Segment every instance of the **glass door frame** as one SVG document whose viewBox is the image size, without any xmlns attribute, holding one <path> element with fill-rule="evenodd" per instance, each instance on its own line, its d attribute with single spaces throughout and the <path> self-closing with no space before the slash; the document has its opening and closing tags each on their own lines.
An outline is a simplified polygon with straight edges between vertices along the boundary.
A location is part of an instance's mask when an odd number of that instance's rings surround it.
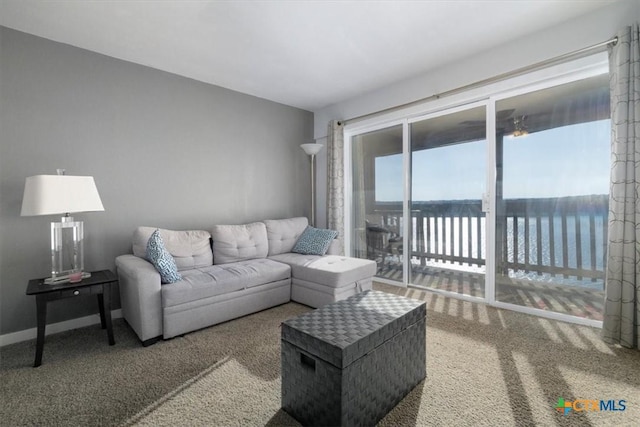
<svg viewBox="0 0 640 427">
<path fill-rule="evenodd" d="M 487 260 L 495 260 L 496 220 L 496 200 L 495 196 L 496 184 L 496 101 L 604 74 L 609 72 L 607 53 L 600 53 L 519 76 L 456 95 L 452 95 L 448 100 L 439 99 L 385 114 L 359 123 L 347 124 L 344 129 L 344 191 L 345 201 L 344 218 L 345 234 L 344 238 L 345 254 L 353 256 L 352 235 L 352 193 L 353 189 L 352 168 L 352 138 L 361 134 L 400 125 L 403 127 L 403 232 L 403 244 L 405 248 L 410 247 L 411 162 L 409 125 L 416 122 L 453 113 L 480 106 L 486 106 L 486 137 L 487 145 L 486 168 L 486 192 L 482 202 L 486 207 L 486 235 L 485 250 Z M 485 277 L 485 298 L 480 298 L 441 290 L 429 289 L 429 291 L 459 299 L 477 302 L 483 302 L 496 307 L 562 321 L 601 328 L 603 322 L 555 312 L 497 301 L 495 297 L 495 287 L 496 269 L 495 262 L 486 262 Z M 403 283 L 376 277 L 378 282 L 404 287 L 410 286 L 410 251 L 403 251 L 402 257 L 403 267 Z"/>
<path fill-rule="evenodd" d="M 609 69 L 608 64 L 600 62 L 580 70 L 553 78 L 540 80 L 514 89 L 498 93 L 489 97 L 489 101 L 493 109 L 493 117 L 495 117 L 495 105 L 502 100 L 582 80 L 608 73 Z M 496 275 L 495 268 L 495 262 L 490 263 L 493 269 L 491 298 L 486 301 L 493 306 L 536 316 L 594 327 L 602 328 L 602 321 L 573 316 L 568 314 L 508 303 L 497 300 L 495 296 L 496 291 L 495 284 Z M 495 261 L 496 241 L 495 227 L 497 218 L 495 214 L 497 201 L 495 195 L 497 180 L 494 176 L 490 189 L 490 203 L 492 227 L 492 235 L 486 240 L 492 240 L 491 249 L 491 255 Z M 496 171 L 496 145 L 497 147 L 495 124 L 495 119 L 490 148 L 492 152 L 491 157 L 493 171 Z"/>
<path fill-rule="evenodd" d="M 353 209 L 353 187 L 352 164 L 352 138 L 359 135 L 397 126 L 402 126 L 403 138 L 403 174 L 405 174 L 408 138 L 407 133 L 408 126 L 407 119 L 402 119 L 391 121 L 378 123 L 370 126 L 354 128 L 353 130 L 345 130 L 344 135 L 344 143 L 343 147 L 344 153 L 344 204 L 345 208 L 344 227 L 345 232 L 344 241 L 345 254 L 348 256 L 354 256 L 354 250 L 352 242 L 353 223 L 352 219 Z M 406 176 L 403 175 L 403 199 L 402 203 L 403 209 L 403 245 L 406 245 L 406 228 L 405 208 L 407 193 L 407 187 Z M 405 253 L 402 254 L 403 272 L 403 279 L 401 286 L 408 287 L 407 274 L 407 259 Z M 376 277 L 377 281 L 388 284 L 398 286 L 399 282 Z"/>
<path fill-rule="evenodd" d="M 403 203 L 403 217 L 406 225 L 410 225 L 412 188 L 411 183 L 412 176 L 411 163 L 411 146 L 409 126 L 415 123 L 449 115 L 480 107 L 485 107 L 485 119 L 490 116 L 490 104 L 489 99 L 485 99 L 456 106 L 407 119 L 407 129 L 403 137 L 408 140 L 403 154 L 406 154 L 408 166 L 405 170 L 405 199 Z M 486 169 L 487 173 L 485 186 L 487 190 L 481 197 L 485 200 L 492 189 L 488 184 L 495 176 L 495 161 L 491 163 L 490 152 L 495 152 L 495 120 L 490 127 L 490 120 L 485 120 L 487 148 Z M 429 288 L 430 291 L 474 302 L 486 302 L 490 286 L 492 297 L 494 286 L 493 280 L 494 276 L 489 276 L 489 271 L 495 271 L 493 264 L 485 261 L 485 297 L 479 297 L 442 290 Z M 487 238 L 485 240 L 485 249 L 486 258 L 490 260 L 491 241 L 490 214 L 494 210 L 485 210 L 486 214 L 485 223 L 485 230 Z M 411 273 L 410 262 L 407 256 L 405 266 L 408 270 L 404 277 L 406 282 L 405 286 L 410 286 Z M 405 248 L 410 248 L 409 234 L 411 230 L 405 230 L 406 239 L 403 243 Z M 495 220 L 491 221 L 495 224 Z"/>
</svg>

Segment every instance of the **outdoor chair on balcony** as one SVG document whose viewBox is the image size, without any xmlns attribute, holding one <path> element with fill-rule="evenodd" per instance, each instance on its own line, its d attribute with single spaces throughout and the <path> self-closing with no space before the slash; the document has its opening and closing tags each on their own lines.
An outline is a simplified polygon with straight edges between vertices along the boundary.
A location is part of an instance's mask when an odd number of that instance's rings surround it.
<svg viewBox="0 0 640 427">
<path fill-rule="evenodd" d="M 370 224 L 367 220 L 366 227 L 367 255 L 367 259 L 375 260 L 378 266 L 378 271 L 384 270 L 386 262 L 392 259 L 391 257 L 400 257 L 402 253 L 402 237 L 386 228 L 374 224 Z"/>
</svg>

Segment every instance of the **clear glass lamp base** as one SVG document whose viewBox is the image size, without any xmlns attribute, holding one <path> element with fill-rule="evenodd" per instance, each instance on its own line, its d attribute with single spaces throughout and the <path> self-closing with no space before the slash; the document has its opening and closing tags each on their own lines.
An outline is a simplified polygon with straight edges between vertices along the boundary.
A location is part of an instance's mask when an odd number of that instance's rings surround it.
<svg viewBox="0 0 640 427">
<path fill-rule="evenodd" d="M 77 283 L 86 278 L 91 277 L 90 273 L 84 272 L 83 227 L 83 221 L 76 221 L 67 214 L 58 222 L 51 222 L 51 251 L 52 275 L 43 282 L 47 284 Z"/>
</svg>

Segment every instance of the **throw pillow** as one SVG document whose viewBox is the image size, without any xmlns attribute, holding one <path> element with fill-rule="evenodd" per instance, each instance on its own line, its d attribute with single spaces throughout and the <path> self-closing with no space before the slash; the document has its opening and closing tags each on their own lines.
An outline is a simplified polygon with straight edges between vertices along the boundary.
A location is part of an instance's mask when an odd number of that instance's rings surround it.
<svg viewBox="0 0 640 427">
<path fill-rule="evenodd" d="M 147 243 L 146 254 L 147 258 L 154 266 L 161 276 L 161 284 L 168 284 L 176 282 L 183 279 L 178 272 L 175 261 L 171 254 L 166 249 L 158 228 L 156 229 L 150 237 Z"/>
<path fill-rule="evenodd" d="M 324 255 L 327 251 L 331 243 L 337 236 L 338 232 L 334 230 L 324 229 L 319 229 L 309 226 L 305 230 L 299 238 L 292 249 L 292 252 L 309 255 Z"/>
</svg>

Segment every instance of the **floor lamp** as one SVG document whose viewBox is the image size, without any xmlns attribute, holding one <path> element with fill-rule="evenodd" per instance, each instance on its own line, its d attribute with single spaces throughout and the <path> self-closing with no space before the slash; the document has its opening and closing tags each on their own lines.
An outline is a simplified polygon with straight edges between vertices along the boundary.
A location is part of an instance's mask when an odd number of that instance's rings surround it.
<svg viewBox="0 0 640 427">
<path fill-rule="evenodd" d="M 311 186 L 311 215 L 310 225 L 315 227 L 315 201 L 316 197 L 315 186 L 315 155 L 322 150 L 323 146 L 322 144 L 312 143 L 307 143 L 305 144 L 301 144 L 301 148 L 305 151 L 306 154 L 310 156 L 310 160 Z"/>
</svg>

